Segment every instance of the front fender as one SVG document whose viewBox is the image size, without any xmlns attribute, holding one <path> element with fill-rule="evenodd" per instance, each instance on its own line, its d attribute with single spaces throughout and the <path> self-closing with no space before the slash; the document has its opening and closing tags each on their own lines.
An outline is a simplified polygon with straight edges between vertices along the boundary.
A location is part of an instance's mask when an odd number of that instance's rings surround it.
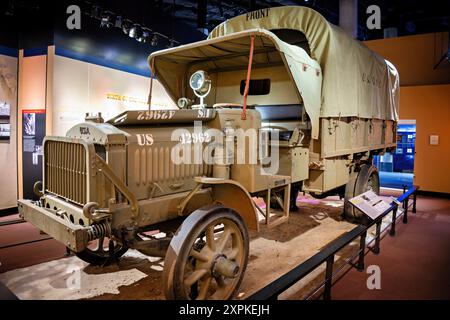
<svg viewBox="0 0 450 320">
<path fill-rule="evenodd" d="M 212 197 L 214 201 L 232 209 L 239 213 L 246 223 L 248 228 L 254 230 L 259 231 L 259 226 L 257 210 L 251 196 L 245 188 L 239 183 L 233 180 L 216 178 L 202 177 L 195 177 L 195 181 L 211 188 L 212 192 Z"/>
</svg>

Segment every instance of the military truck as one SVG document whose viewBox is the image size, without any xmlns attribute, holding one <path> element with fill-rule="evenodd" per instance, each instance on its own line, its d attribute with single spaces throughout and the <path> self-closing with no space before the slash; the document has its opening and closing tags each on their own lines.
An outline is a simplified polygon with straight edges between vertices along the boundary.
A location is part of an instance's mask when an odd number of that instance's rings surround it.
<svg viewBox="0 0 450 320">
<path fill-rule="evenodd" d="M 164 259 L 164 289 L 167 299 L 230 299 L 237 291 L 245 273 L 249 251 L 249 229 L 258 230 L 262 222 L 270 227 L 286 221 L 299 191 L 307 192 L 317 197 L 338 194 L 348 199 L 369 189 L 379 192 L 378 172 L 372 164 L 372 156 L 395 149 L 398 105 L 398 75 L 394 66 L 342 32 L 313 10 L 305 7 L 279 7 L 251 12 L 226 21 L 214 29 L 206 40 L 156 52 L 149 56 L 149 64 L 153 74 L 179 106 L 179 110 L 152 110 L 150 89 L 148 110 L 127 111 L 106 122 L 100 117 L 90 116 L 69 130 L 65 136 L 46 136 L 44 143 L 43 181 L 33 187 L 40 200 L 18 200 L 19 210 L 22 217 L 63 244 L 85 261 L 99 266 L 116 260 L 130 248 Z M 345 201 L 345 216 L 360 222 L 362 214 L 354 210 Z M 255 205 L 255 197 L 263 197 L 267 203 L 265 210 Z"/>
</svg>

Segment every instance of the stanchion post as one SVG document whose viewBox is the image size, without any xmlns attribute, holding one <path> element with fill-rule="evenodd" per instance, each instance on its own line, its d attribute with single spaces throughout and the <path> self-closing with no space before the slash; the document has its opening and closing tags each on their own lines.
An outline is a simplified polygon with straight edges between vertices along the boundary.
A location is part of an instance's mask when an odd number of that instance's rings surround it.
<svg viewBox="0 0 450 320">
<path fill-rule="evenodd" d="M 381 230 L 381 226 L 382 220 L 380 220 L 376 225 L 376 233 L 375 244 L 373 250 L 372 250 L 374 254 L 379 254 L 380 252 L 380 248 Z"/>
<path fill-rule="evenodd" d="M 326 263 L 325 283 L 323 298 L 325 300 L 331 300 L 331 295 L 332 279 L 333 271 L 334 255 L 331 255 L 327 258 Z"/>
<path fill-rule="evenodd" d="M 409 197 L 404 200 L 404 206 L 403 223 L 406 224 L 407 224 L 408 220 L 408 215 Z"/>
<path fill-rule="evenodd" d="M 364 265 L 365 250 L 366 240 L 367 231 L 366 231 L 361 235 L 360 240 L 359 256 L 357 266 L 357 270 L 361 272 L 364 271 L 365 266 Z"/>
<path fill-rule="evenodd" d="M 406 185 L 403 185 L 403 194 L 407 193 L 406 192 Z M 402 204 L 402 208 L 405 209 L 405 201 L 403 201 Z"/>
<path fill-rule="evenodd" d="M 392 216 L 392 220 L 389 234 L 391 235 L 389 236 L 395 236 L 396 232 L 396 222 L 397 210 L 398 208 L 396 204 L 393 209 Z"/>
</svg>

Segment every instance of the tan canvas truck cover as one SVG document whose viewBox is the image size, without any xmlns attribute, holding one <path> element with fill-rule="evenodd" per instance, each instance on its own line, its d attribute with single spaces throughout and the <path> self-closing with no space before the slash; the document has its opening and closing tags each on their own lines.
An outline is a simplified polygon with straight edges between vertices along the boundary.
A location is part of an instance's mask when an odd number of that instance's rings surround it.
<svg viewBox="0 0 450 320">
<path fill-rule="evenodd" d="M 292 80 L 296 85 L 299 97 L 302 99 L 310 117 L 318 120 L 321 101 L 321 91 L 322 75 L 319 64 L 308 56 L 305 50 L 297 46 L 288 44 L 282 41 L 272 32 L 262 29 L 253 29 L 234 33 L 221 37 L 202 41 L 170 49 L 159 51 L 150 55 L 149 62 L 153 73 L 165 88 L 170 96 L 175 100 L 181 97 L 194 97 L 187 83 L 191 74 L 200 69 L 211 73 L 224 72 L 237 68 L 246 70 L 248 65 L 250 42 L 250 37 L 254 37 L 254 43 L 253 68 L 285 65 Z M 318 125 L 313 128 L 318 136 Z M 216 101 L 227 103 L 228 101 Z"/>
<path fill-rule="evenodd" d="M 207 40 L 153 53 L 148 59 L 153 73 L 159 80 L 173 99 L 189 96 L 187 82 L 191 74 L 200 68 L 212 73 L 223 71 L 238 65 L 245 66 L 248 62 L 248 56 L 243 54 L 249 51 L 250 36 L 255 36 L 253 66 L 284 64 L 300 95 L 312 125 L 312 138 L 319 138 L 319 117 L 344 117 L 351 116 L 371 119 L 398 120 L 398 95 L 399 81 L 398 74 L 394 66 L 370 50 L 361 42 L 353 40 L 337 27 L 327 22 L 325 18 L 315 11 L 306 7 L 288 6 L 260 10 L 248 13 L 223 22 L 213 30 Z M 285 43 L 272 32 L 281 29 L 296 30 L 302 32 L 308 41 L 311 58 L 302 47 Z"/>
</svg>

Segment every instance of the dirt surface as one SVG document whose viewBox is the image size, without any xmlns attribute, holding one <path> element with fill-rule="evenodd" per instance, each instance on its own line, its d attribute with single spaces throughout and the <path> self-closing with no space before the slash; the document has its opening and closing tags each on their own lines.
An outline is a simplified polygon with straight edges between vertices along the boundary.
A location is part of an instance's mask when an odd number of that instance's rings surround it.
<svg viewBox="0 0 450 320">
<path fill-rule="evenodd" d="M 127 286 L 122 286 L 119 288 L 120 294 L 115 294 L 107 293 L 87 299 L 94 300 L 161 300 L 165 299 L 162 284 L 162 279 L 163 259 L 158 258 L 132 257 L 127 255 L 121 259 L 119 265 L 112 265 L 102 268 L 103 267 L 88 266 L 84 271 L 94 274 L 117 272 L 119 270 L 134 268 L 142 272 L 147 276 L 142 279 L 137 281 L 131 285 Z"/>
<path fill-rule="evenodd" d="M 26 268 L 10 271 L 0 275 L 0 280 L 8 286 L 19 298 L 32 299 L 80 299 L 111 300 L 134 299 L 164 299 L 162 281 L 163 259 L 144 256 L 135 250 L 129 250 L 121 259 L 119 265 L 112 265 L 101 268 L 88 265 L 74 257 L 57 260 Z M 352 229 L 354 225 L 341 220 L 342 201 L 333 197 L 318 201 L 308 196 L 300 196 L 297 200 L 299 211 L 290 213 L 289 221 L 272 228 L 262 225 L 259 233 L 250 231 L 250 257 L 246 272 L 237 298 L 242 299 L 266 285 L 316 253 L 323 247 L 344 233 Z M 282 299 L 303 298 L 321 279 L 323 270 L 320 268 L 282 295 Z M 81 289 L 76 290 L 67 287 L 67 279 L 75 271 L 81 275 Z M 50 296 L 47 292 L 56 285 L 60 288 Z M 350 247 L 343 254 L 347 256 L 356 248 Z M 33 276 L 33 281 L 23 281 L 29 278 L 30 272 Z M 33 290 L 33 286 L 39 286 L 43 290 Z M 258 199 L 258 204 L 264 208 L 264 203 Z M 342 258 L 337 255 L 336 260 Z"/>
<path fill-rule="evenodd" d="M 240 298 L 244 298 L 263 287 L 309 258 L 329 243 L 354 227 L 354 225 L 343 221 L 341 216 L 343 203 L 336 197 L 331 197 L 324 200 L 319 200 L 306 196 L 300 196 L 297 200 L 298 211 L 290 214 L 288 222 L 279 225 L 273 228 L 268 228 L 262 225 L 259 233 L 251 231 L 250 254 L 250 259 L 240 292 Z M 308 283 L 318 276 L 313 273 L 310 278 L 304 280 L 280 298 L 289 299 L 292 294 L 296 294 L 300 291 L 310 291 Z"/>
</svg>

